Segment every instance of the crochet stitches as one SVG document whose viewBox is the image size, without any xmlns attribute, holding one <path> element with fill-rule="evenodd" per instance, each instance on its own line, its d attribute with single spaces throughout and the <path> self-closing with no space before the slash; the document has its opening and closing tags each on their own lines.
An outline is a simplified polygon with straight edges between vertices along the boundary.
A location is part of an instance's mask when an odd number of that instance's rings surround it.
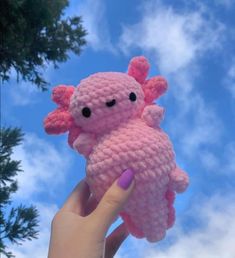
<svg viewBox="0 0 235 258">
<path fill-rule="evenodd" d="M 130 62 L 127 73 L 111 72 L 96 73 L 82 80 L 77 87 L 61 85 L 54 88 L 52 96 L 53 101 L 58 104 L 58 108 L 47 116 L 44 121 L 44 126 L 47 133 L 54 134 L 69 132 L 68 142 L 70 146 L 86 157 L 86 179 L 94 196 L 99 201 L 114 181 L 125 169 L 130 168 L 135 172 L 135 179 L 136 183 L 134 191 L 128 202 L 120 213 L 130 233 L 137 238 L 145 238 L 151 242 L 159 241 L 165 236 L 166 230 L 174 224 L 175 214 L 173 205 L 176 192 L 180 193 L 186 190 L 189 180 L 187 174 L 176 165 L 173 147 L 168 136 L 160 127 L 164 114 L 164 109 L 153 102 L 167 90 L 167 82 L 162 76 L 156 76 L 146 80 L 150 65 L 145 57 L 141 56 L 133 58 Z"/>
</svg>

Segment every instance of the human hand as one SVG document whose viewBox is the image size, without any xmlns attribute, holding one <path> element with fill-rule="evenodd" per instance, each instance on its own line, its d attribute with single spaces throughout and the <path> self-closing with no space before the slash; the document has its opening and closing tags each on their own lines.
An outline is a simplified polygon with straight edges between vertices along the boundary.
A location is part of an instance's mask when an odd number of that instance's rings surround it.
<svg viewBox="0 0 235 258">
<path fill-rule="evenodd" d="M 106 239 L 105 237 L 109 228 L 129 198 L 134 188 L 134 173 L 128 169 L 115 181 L 105 194 L 97 206 L 96 201 L 90 192 L 87 184 L 84 179 L 77 185 L 61 209 L 56 214 L 52 222 L 51 235 L 48 258 L 112 258 L 115 254 L 122 243 L 129 234 L 123 222 L 120 226 L 118 226 Z"/>
</svg>

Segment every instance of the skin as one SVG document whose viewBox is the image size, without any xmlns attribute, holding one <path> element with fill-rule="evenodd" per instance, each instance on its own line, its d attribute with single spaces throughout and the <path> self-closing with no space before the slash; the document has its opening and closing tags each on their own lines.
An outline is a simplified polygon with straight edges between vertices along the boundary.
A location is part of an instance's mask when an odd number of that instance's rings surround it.
<svg viewBox="0 0 235 258">
<path fill-rule="evenodd" d="M 129 234 L 124 224 L 119 225 L 107 238 L 106 235 L 109 228 L 118 215 L 129 198 L 134 188 L 135 182 L 133 180 L 128 189 L 124 190 L 118 186 L 117 181 L 115 181 L 102 198 L 98 205 L 89 190 L 89 188 L 85 180 L 82 180 L 75 188 L 61 209 L 57 213 L 52 221 L 51 234 L 48 258 L 112 258 L 115 254 L 123 242 Z"/>
</svg>

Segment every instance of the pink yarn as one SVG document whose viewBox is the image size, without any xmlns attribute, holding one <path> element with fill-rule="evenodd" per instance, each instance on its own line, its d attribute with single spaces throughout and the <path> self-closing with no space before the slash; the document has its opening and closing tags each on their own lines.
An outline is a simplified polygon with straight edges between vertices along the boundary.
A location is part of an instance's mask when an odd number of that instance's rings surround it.
<svg viewBox="0 0 235 258">
<path fill-rule="evenodd" d="M 173 205 L 176 192 L 180 193 L 186 190 L 189 182 L 187 174 L 176 165 L 173 147 L 168 136 L 160 127 L 160 123 L 163 119 L 164 109 L 153 102 L 167 90 L 167 82 L 163 77 L 157 76 L 146 80 L 149 68 L 149 64 L 146 58 L 142 56 L 133 58 L 130 62 L 128 69 L 128 73 L 110 72 L 96 73 L 82 80 L 77 87 L 57 86 L 53 92 L 53 100 L 60 106 L 56 110 L 49 114 L 44 121 L 45 131 L 50 134 L 69 132 L 69 144 L 87 159 L 86 172 L 86 179 L 94 196 L 99 201 L 110 186 L 121 174 L 125 169 L 130 168 L 135 172 L 136 185 L 133 193 L 128 202 L 120 213 L 130 233 L 137 238 L 145 238 L 151 242 L 159 241 L 165 236 L 166 230 L 174 225 L 175 213 Z"/>
</svg>

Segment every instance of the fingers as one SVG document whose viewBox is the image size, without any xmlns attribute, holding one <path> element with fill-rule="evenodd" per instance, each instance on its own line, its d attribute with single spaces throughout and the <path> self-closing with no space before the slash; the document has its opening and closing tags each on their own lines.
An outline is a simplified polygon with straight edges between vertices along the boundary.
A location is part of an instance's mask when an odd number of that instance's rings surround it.
<svg viewBox="0 0 235 258">
<path fill-rule="evenodd" d="M 85 215 L 85 208 L 88 198 L 89 200 L 90 192 L 89 187 L 85 180 L 80 181 L 78 184 L 74 189 L 66 201 L 61 209 L 63 211 L 69 211 L 77 214 L 83 216 Z"/>
<path fill-rule="evenodd" d="M 105 194 L 94 211 L 94 212 L 89 215 L 93 227 L 96 231 L 97 236 L 102 236 L 104 237 L 109 227 L 115 219 L 128 200 L 134 188 L 134 172 L 129 169 L 124 171 L 119 179 L 116 180 Z"/>
<path fill-rule="evenodd" d="M 106 240 L 105 245 L 105 258 L 113 258 L 116 253 L 123 242 L 127 237 L 129 234 L 129 233 L 124 223 L 123 223 L 117 227 L 108 237 Z"/>
</svg>

